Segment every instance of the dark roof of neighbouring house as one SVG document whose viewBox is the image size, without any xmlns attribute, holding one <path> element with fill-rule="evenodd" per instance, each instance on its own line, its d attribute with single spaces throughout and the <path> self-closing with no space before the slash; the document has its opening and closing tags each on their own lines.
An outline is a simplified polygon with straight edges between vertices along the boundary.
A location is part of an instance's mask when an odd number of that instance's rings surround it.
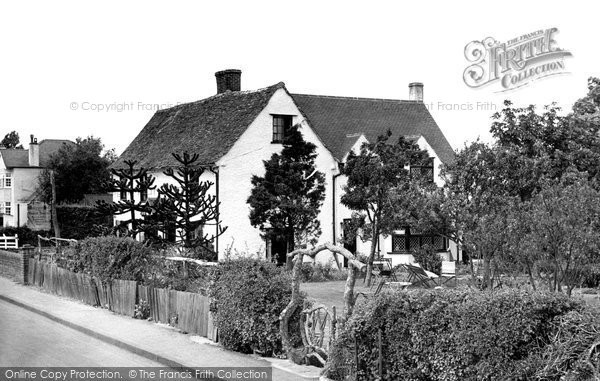
<svg viewBox="0 0 600 381">
<path fill-rule="evenodd" d="M 455 154 L 453 149 L 431 115 L 423 102 L 385 99 L 361 98 L 296 94 L 291 94 L 293 98 L 313 129 L 332 153 L 336 159 L 341 160 L 351 147 L 349 140 L 340 137 L 364 134 L 367 139 L 372 142 L 376 141 L 377 137 L 386 133 L 388 129 L 392 132 L 391 142 L 399 136 L 423 136 L 428 143 L 436 153 L 442 162 L 449 162 L 453 160 Z"/>
<path fill-rule="evenodd" d="M 179 153 L 185 151 L 194 152 L 200 155 L 198 163 L 207 164 L 213 164 L 229 151 L 233 145 L 266 106 L 273 94 L 280 88 L 285 88 L 285 84 L 281 82 L 272 86 L 254 91 L 246 91 L 226 92 L 198 101 L 181 105 L 158 111 L 154 115 L 138 135 L 120 156 L 112 167 L 122 167 L 125 160 L 136 160 L 138 166 L 150 169 L 170 167 L 178 164 L 172 156 L 173 152 Z"/>
<path fill-rule="evenodd" d="M 49 161 L 50 156 L 58 152 L 62 147 L 66 145 L 74 147 L 76 144 L 72 141 L 64 139 L 43 139 L 39 144 L 40 166 L 46 167 Z"/>
<path fill-rule="evenodd" d="M 0 154 L 4 163 L 7 168 L 23 168 L 30 167 L 29 162 L 29 150 L 19 149 L 0 149 Z M 62 147 L 65 145 L 75 145 L 75 143 L 69 140 L 53 139 L 46 139 L 39 143 L 39 153 L 40 167 L 46 167 L 48 163 L 50 156 L 58 151 Z"/>
</svg>

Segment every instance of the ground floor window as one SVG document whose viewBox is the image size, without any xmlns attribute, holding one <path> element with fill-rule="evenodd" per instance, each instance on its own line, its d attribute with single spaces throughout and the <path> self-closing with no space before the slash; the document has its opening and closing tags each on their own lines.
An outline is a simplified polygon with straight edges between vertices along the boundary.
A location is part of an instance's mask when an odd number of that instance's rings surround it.
<svg viewBox="0 0 600 381">
<path fill-rule="evenodd" d="M 427 245 L 434 247 L 437 251 L 446 251 L 448 248 L 448 239 L 438 235 L 434 235 L 420 234 L 411 232 L 410 228 L 395 231 L 392 235 L 392 253 L 404 253 L 417 250 Z"/>
</svg>

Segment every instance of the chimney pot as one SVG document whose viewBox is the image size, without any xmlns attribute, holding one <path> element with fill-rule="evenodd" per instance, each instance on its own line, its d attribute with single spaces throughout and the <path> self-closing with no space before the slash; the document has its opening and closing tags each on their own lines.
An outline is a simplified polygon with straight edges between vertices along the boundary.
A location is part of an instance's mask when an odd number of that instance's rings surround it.
<svg viewBox="0 0 600 381">
<path fill-rule="evenodd" d="M 423 83 L 419 82 L 413 82 L 409 84 L 409 100 L 423 102 L 423 98 L 424 92 L 423 87 L 424 87 Z"/>
<path fill-rule="evenodd" d="M 228 70 L 219 71 L 215 73 L 217 84 L 217 95 L 226 91 L 241 91 L 241 70 L 233 69 L 226 69 Z"/>
</svg>

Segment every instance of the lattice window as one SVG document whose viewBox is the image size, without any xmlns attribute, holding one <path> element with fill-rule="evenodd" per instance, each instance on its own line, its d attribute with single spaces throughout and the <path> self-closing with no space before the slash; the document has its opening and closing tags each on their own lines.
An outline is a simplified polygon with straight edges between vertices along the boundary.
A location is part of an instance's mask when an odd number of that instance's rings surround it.
<svg viewBox="0 0 600 381">
<path fill-rule="evenodd" d="M 435 236 L 433 237 L 434 243 L 434 245 L 437 250 L 445 250 L 446 248 L 445 241 L 446 241 L 444 237 L 439 236 Z"/>
<path fill-rule="evenodd" d="M 421 179 L 428 182 L 434 182 L 434 161 L 431 157 L 426 164 L 420 165 L 410 165 L 410 174 L 413 179 Z"/>
<path fill-rule="evenodd" d="M 414 250 L 420 248 L 420 237 L 418 236 L 410 236 L 409 243 L 409 248 L 410 250 Z"/>
<path fill-rule="evenodd" d="M 401 252 L 406 251 L 406 236 L 402 235 L 392 235 L 392 251 L 395 252 Z"/>
</svg>

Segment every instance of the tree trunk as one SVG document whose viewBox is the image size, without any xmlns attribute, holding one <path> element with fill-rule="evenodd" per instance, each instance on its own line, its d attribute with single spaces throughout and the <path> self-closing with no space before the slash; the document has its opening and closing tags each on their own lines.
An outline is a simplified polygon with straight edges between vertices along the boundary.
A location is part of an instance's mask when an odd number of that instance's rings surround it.
<svg viewBox="0 0 600 381">
<path fill-rule="evenodd" d="M 534 278 L 532 273 L 531 264 L 529 263 L 527 263 L 527 271 L 529 279 L 530 282 L 534 291 L 536 291 L 536 287 Z"/>
<path fill-rule="evenodd" d="M 288 256 L 288 261 L 293 262 L 292 277 L 292 294 L 291 299 L 287 306 L 280 314 L 280 332 L 283 348 L 288 355 L 288 358 L 291 358 L 291 354 L 294 349 L 291 342 L 289 334 L 289 321 L 293 314 L 300 305 L 300 278 L 302 262 L 303 262 L 304 253 L 300 252 L 295 259 Z"/>
<path fill-rule="evenodd" d="M 379 237 L 378 224 L 376 220 L 372 225 L 371 249 L 370 252 L 367 263 L 367 271 L 365 280 L 368 288 L 371 285 L 373 264 L 375 254 Z"/>
<path fill-rule="evenodd" d="M 294 239 L 294 235 L 292 232 L 290 235 L 289 233 L 287 240 L 286 260 L 286 269 L 289 271 L 293 269 L 294 265 L 293 257 L 289 257 L 287 254 L 288 254 L 294 251 L 295 245 Z"/>
<path fill-rule="evenodd" d="M 483 257 L 483 264 L 484 272 L 483 277 L 482 288 L 486 289 L 485 288 L 489 287 L 490 275 L 490 262 L 488 257 L 484 254 Z"/>
<path fill-rule="evenodd" d="M 310 256 L 312 259 L 320 252 L 327 249 L 333 252 L 334 255 L 339 254 L 348 259 L 349 268 L 344 295 L 344 307 L 345 319 L 351 314 L 354 306 L 354 290 L 356 270 L 361 270 L 366 266 L 356 259 L 354 255 L 344 248 L 329 243 L 325 243 L 312 249 L 301 249 L 291 252 L 286 256 L 293 261 L 292 276 L 292 296 L 290 301 L 284 310 L 280 313 L 280 332 L 283 347 L 289 359 L 295 358 L 297 360 L 301 352 L 297 348 L 293 348 L 290 338 L 289 331 L 289 321 L 296 309 L 300 307 L 300 289 L 301 269 L 304 255 Z M 311 354 L 307 350 L 302 353 L 306 357 L 310 357 Z"/>
<path fill-rule="evenodd" d="M 348 266 L 348 274 L 345 286 L 344 297 L 344 308 L 343 312 L 346 317 L 352 315 L 353 309 L 355 302 L 355 296 L 354 291 L 356 276 L 356 268 L 353 266 Z"/>
<path fill-rule="evenodd" d="M 51 206 L 52 222 L 54 229 L 54 235 L 57 239 L 61 237 L 60 227 L 58 221 L 56 208 L 57 196 L 56 198 L 55 176 L 54 171 L 50 170 L 51 191 L 52 195 Z M 59 245 L 57 241 L 57 246 Z"/>
</svg>

